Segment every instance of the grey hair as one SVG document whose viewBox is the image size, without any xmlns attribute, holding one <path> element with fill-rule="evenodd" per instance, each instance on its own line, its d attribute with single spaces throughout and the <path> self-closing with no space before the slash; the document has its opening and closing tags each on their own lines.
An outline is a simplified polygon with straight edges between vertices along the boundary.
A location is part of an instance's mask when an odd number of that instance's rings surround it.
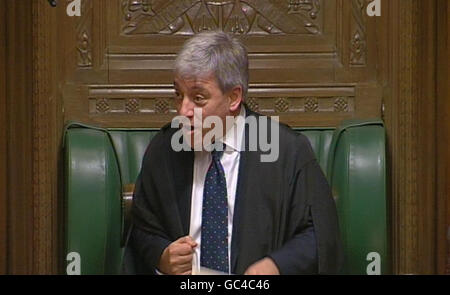
<svg viewBox="0 0 450 295">
<path fill-rule="evenodd" d="M 247 51 L 244 45 L 231 35 L 221 31 L 211 31 L 197 34 L 186 42 L 176 58 L 174 73 L 184 79 L 189 78 L 203 78 L 213 74 L 215 77 L 221 91 L 225 93 L 231 90 L 236 86 L 242 86 L 242 91 L 243 99 L 247 98 L 249 74 L 248 58 Z"/>
</svg>

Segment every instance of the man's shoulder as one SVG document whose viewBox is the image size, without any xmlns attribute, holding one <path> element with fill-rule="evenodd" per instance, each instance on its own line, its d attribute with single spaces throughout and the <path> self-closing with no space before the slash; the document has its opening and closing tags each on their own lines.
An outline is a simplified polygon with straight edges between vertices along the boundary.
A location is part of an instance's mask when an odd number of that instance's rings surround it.
<svg viewBox="0 0 450 295">
<path fill-rule="evenodd" d="M 268 129 L 273 124 L 278 125 L 278 131 L 280 144 L 280 148 L 288 148 L 288 149 L 292 148 L 297 150 L 306 151 L 310 151 L 310 141 L 306 136 L 299 132 L 293 129 L 288 125 L 272 118 L 272 117 L 261 114 L 247 109 L 247 115 L 256 117 L 258 123 L 262 122 L 261 118 L 267 118 L 267 125 Z"/>
<path fill-rule="evenodd" d="M 148 145 L 144 157 L 147 158 L 150 156 L 154 157 L 159 158 L 161 157 L 161 153 L 171 150 L 169 148 L 171 143 L 171 139 L 173 135 L 177 130 L 177 129 L 172 128 L 170 122 L 169 124 L 164 125 L 151 140 Z"/>
<path fill-rule="evenodd" d="M 168 123 L 162 127 L 161 128 L 152 140 L 152 142 L 158 143 L 159 144 L 163 144 L 168 142 L 170 143 L 171 138 L 173 135 L 178 129 L 173 128 L 171 127 L 171 123 Z"/>
</svg>

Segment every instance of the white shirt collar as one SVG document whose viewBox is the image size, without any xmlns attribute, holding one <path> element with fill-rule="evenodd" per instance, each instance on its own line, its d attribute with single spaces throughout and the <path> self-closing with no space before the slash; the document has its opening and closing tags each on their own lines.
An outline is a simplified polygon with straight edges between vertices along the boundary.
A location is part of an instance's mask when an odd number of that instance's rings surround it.
<svg viewBox="0 0 450 295">
<path fill-rule="evenodd" d="M 246 111 L 244 105 L 241 105 L 240 113 L 234 118 L 233 117 L 232 126 L 227 130 L 225 135 L 217 140 L 217 141 L 225 144 L 225 150 L 231 151 L 242 151 L 243 143 L 243 139 L 245 125 L 245 121 Z M 196 153 L 203 153 L 206 151 L 196 151 Z M 209 143 L 208 148 L 212 147 Z M 226 122 L 223 123 L 226 124 Z"/>
<path fill-rule="evenodd" d="M 234 122 L 231 128 L 227 130 L 227 131 L 225 135 L 220 141 L 221 141 L 227 146 L 227 150 L 230 148 L 235 151 L 240 151 L 242 150 L 243 142 L 243 136 L 244 132 L 245 122 L 246 111 L 244 105 L 241 105 L 241 109 L 239 114 L 234 118 Z"/>
</svg>

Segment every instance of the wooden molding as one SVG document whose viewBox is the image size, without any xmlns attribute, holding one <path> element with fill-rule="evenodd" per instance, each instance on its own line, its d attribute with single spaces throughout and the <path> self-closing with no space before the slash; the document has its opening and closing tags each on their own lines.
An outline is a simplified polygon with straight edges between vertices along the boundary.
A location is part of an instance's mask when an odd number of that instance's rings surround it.
<svg viewBox="0 0 450 295">
<path fill-rule="evenodd" d="M 7 273 L 7 216 L 8 212 L 7 207 L 7 159 L 8 159 L 7 152 L 7 131 L 6 127 L 8 123 L 6 105 L 7 105 L 6 96 L 6 23 L 2 20 L 6 19 L 6 2 L 1 0 L 0 5 L 0 81 L 0 126 L 4 126 L 0 130 L 0 275 L 3 275 Z"/>
<path fill-rule="evenodd" d="M 449 73 L 450 63 L 448 57 L 450 54 L 450 3 L 446 0 L 437 0 L 438 19 L 437 24 L 438 31 L 437 50 L 438 57 L 437 82 L 436 129 L 440 134 L 436 138 L 438 166 L 437 167 L 437 211 L 438 215 L 437 220 L 437 254 L 436 261 L 439 274 L 450 274 L 450 151 L 449 147 L 450 141 L 450 77 Z"/>
<path fill-rule="evenodd" d="M 56 238 L 52 233 L 52 216 L 54 216 L 54 212 L 48 210 L 53 207 L 52 196 L 52 178 L 53 174 L 49 170 L 52 164 L 48 151 L 54 149 L 50 146 L 49 135 L 51 123 L 49 109 L 49 99 L 50 93 L 49 89 L 51 82 L 51 61 L 54 60 L 51 55 L 52 40 L 49 36 L 52 20 L 52 10 L 45 6 L 48 3 L 34 1 L 33 6 L 33 39 L 35 46 L 33 59 L 34 63 L 34 73 L 35 77 L 34 82 L 33 104 L 34 110 L 33 119 L 33 137 L 34 141 L 33 162 L 33 191 L 34 199 L 33 203 L 34 219 L 34 247 L 33 272 L 39 274 L 46 274 L 51 269 L 50 265 L 53 263 L 52 250 L 52 240 Z"/>
<path fill-rule="evenodd" d="M 391 183 L 392 240 L 393 272 L 400 274 L 430 274 L 436 272 L 435 254 L 436 230 L 434 221 L 436 217 L 435 206 L 435 170 L 436 166 L 434 117 L 436 100 L 434 71 L 436 66 L 435 45 L 435 1 L 427 1 L 413 0 L 409 1 L 396 0 L 382 2 L 389 17 L 389 57 L 386 74 L 387 82 L 386 95 L 384 101 L 386 108 L 385 118 L 388 136 Z"/>
<path fill-rule="evenodd" d="M 63 232 L 64 222 L 63 185 L 63 175 L 61 142 L 63 129 L 63 108 L 59 84 L 70 76 L 68 69 L 75 71 L 76 67 L 93 67 L 92 49 L 88 46 L 88 54 L 84 57 L 77 48 L 84 29 L 88 30 L 91 28 L 89 18 L 80 21 L 69 17 L 65 14 L 65 4 L 52 9 L 45 1 L 33 1 L 32 7 L 33 15 L 33 40 L 34 44 L 33 61 L 34 66 L 33 97 L 33 193 L 34 199 L 33 203 L 34 221 L 33 273 L 40 274 L 52 274 L 63 273 L 65 259 L 64 254 Z M 65 23 L 64 31 L 59 28 L 58 23 Z M 92 3 L 88 3 L 83 11 L 88 11 Z M 73 27 L 68 23 L 74 22 Z M 77 38 L 68 38 L 75 35 Z M 72 47 L 71 51 L 65 50 Z M 62 68 L 63 63 L 66 67 Z"/>
<path fill-rule="evenodd" d="M 32 24 L 33 15 L 31 10 L 32 0 L 6 1 L 7 51 L 7 61 L 6 65 L 7 79 L 8 146 L 8 191 L 7 195 L 8 203 L 8 274 L 31 274 L 33 269 L 33 235 L 34 227 L 33 218 L 34 212 L 33 205 L 33 120 L 32 103 L 33 91 Z"/>
</svg>

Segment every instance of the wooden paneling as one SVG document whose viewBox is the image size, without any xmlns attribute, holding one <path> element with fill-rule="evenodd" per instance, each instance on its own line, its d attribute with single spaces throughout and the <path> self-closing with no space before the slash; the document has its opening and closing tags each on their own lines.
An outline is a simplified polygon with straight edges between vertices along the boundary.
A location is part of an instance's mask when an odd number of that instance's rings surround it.
<svg viewBox="0 0 450 295">
<path fill-rule="evenodd" d="M 76 58 L 67 58 L 68 72 L 75 70 L 71 83 L 63 84 L 63 96 L 65 107 L 65 121 L 72 120 L 103 126 L 115 126 L 158 127 L 168 122 L 175 113 L 170 99 L 173 95 L 172 84 L 173 62 L 180 47 L 189 37 L 203 29 L 221 29 L 235 34 L 248 47 L 250 62 L 250 84 L 248 105 L 265 114 L 279 116 L 280 120 L 294 126 L 335 126 L 344 119 L 377 117 L 381 116 L 382 87 L 377 79 L 377 65 L 380 59 L 377 51 L 375 22 L 366 15 L 366 2 L 357 0 L 259 1 L 219 1 L 197 0 L 169 1 L 140 1 L 120 0 L 108 1 L 84 1 L 81 17 L 73 21 L 72 31 L 77 38 L 71 40 L 65 37 L 67 46 L 76 47 Z"/>
<path fill-rule="evenodd" d="M 437 223 L 437 259 L 438 273 L 443 274 L 450 274 L 450 150 L 449 146 L 450 142 L 450 78 L 449 74 L 450 66 L 450 23 L 449 19 L 450 15 L 450 3 L 445 0 L 438 0 L 438 13 L 437 17 L 438 21 L 438 39 L 437 50 L 438 54 L 437 83 L 437 106 L 436 129 L 439 135 L 436 137 L 437 153 L 437 210 L 438 214 Z"/>
<path fill-rule="evenodd" d="M 392 242 L 393 268 L 394 273 L 407 274 L 413 273 L 427 274 L 436 272 L 435 250 L 436 238 L 436 199 L 435 176 L 436 162 L 435 145 L 436 131 L 434 127 L 436 99 L 435 84 L 436 57 L 435 53 L 436 43 L 436 12 L 435 1 L 410 0 L 412 1 L 395 0 L 382 2 L 384 6 L 382 17 L 386 20 L 387 30 L 383 32 L 387 37 L 387 52 L 385 61 L 381 64 L 382 76 L 386 82 L 384 102 L 386 111 L 384 117 L 387 129 L 389 158 L 390 165 Z"/>
<path fill-rule="evenodd" d="M 68 77 L 74 74 L 73 67 L 77 61 L 76 56 L 77 49 L 74 45 L 69 51 L 66 46 L 68 41 L 79 37 L 71 31 L 71 21 L 75 19 L 66 16 L 66 7 L 61 0 L 57 8 L 50 7 L 46 1 L 33 1 L 32 5 L 33 19 L 33 41 L 34 45 L 33 60 L 34 75 L 33 86 L 33 126 L 32 130 L 33 144 L 33 194 L 34 232 L 33 262 L 32 269 L 33 273 L 41 274 L 62 273 L 62 264 L 65 260 L 63 253 L 63 228 L 64 224 L 63 189 L 63 166 L 61 160 L 62 150 L 61 146 L 63 127 L 62 117 L 64 111 L 60 94 L 57 90 L 63 81 L 69 81 Z"/>
<path fill-rule="evenodd" d="M 417 268 L 419 273 L 424 274 L 432 274 L 436 272 L 436 248 L 437 230 L 435 221 L 437 217 L 436 206 L 436 167 L 437 163 L 436 152 L 436 137 L 439 136 L 440 130 L 436 129 L 436 68 L 438 61 L 436 53 L 436 48 L 437 38 L 436 31 L 437 19 L 436 1 L 419 1 L 418 14 L 417 44 L 418 48 L 416 60 L 417 63 L 415 80 L 417 84 L 413 86 L 414 96 L 417 96 L 416 117 L 417 126 L 416 141 L 417 150 L 413 152 L 411 161 L 417 161 L 417 170 L 412 172 L 417 180 L 417 226 L 419 238 L 417 242 Z"/>
<path fill-rule="evenodd" d="M 6 22 L 0 20 L 0 275 L 7 273 L 7 129 L 6 92 L 6 71 L 5 73 L 6 65 Z M 6 16 L 5 1 L 0 1 L 0 19 L 4 20 Z"/>
<path fill-rule="evenodd" d="M 8 143 L 8 190 L 7 194 L 8 206 L 8 272 L 12 274 L 27 274 L 32 272 L 33 246 L 33 233 L 34 229 L 33 216 L 33 148 L 32 144 L 33 136 L 32 132 L 33 110 L 32 100 L 33 79 L 32 22 L 33 16 L 30 8 L 33 1 L 29 0 L 22 1 L 6 1 L 7 43 L 7 48 L 6 52 L 7 58 L 6 66 L 7 86 L 8 133 L 7 137 Z"/>
</svg>

